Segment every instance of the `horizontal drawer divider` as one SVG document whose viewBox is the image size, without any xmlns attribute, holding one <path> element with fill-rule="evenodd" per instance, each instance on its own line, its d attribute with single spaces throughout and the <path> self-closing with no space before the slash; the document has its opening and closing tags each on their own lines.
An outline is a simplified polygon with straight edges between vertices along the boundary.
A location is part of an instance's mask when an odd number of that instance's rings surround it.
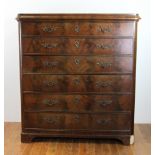
<svg viewBox="0 0 155 155">
<path fill-rule="evenodd" d="M 57 55 L 45 53 L 46 54 L 36 53 L 24 53 L 21 55 L 26 56 L 62 56 L 60 57 L 65 56 L 65 57 L 74 56 L 83 56 L 94 57 L 98 56 L 107 57 L 133 57 L 133 54 L 114 54 L 116 55 L 112 54 L 111 55 L 109 54 L 63 54 L 65 55 L 61 54 L 57 54 Z"/>
<path fill-rule="evenodd" d="M 105 130 L 101 129 L 95 130 L 97 129 L 90 129 L 92 128 L 88 129 L 51 129 L 37 128 L 23 128 L 26 130 L 32 130 L 47 131 L 73 131 L 71 132 L 76 131 L 84 131 L 88 132 L 89 131 L 104 132 L 129 132 L 132 130 Z M 107 136 L 107 137 L 111 135 L 105 135 L 103 136 Z M 59 132 L 59 137 L 61 135 Z M 62 135 L 64 136 L 64 132 Z M 98 135 L 94 135 L 94 137 L 96 136 Z M 27 133 L 30 134 L 32 133 Z M 37 135 L 39 134 L 38 132 Z M 33 134 L 34 136 L 34 133 Z M 49 135 L 50 137 L 50 134 Z"/>
<path fill-rule="evenodd" d="M 24 53 L 21 55 L 26 56 L 61 56 L 65 57 L 69 56 L 67 57 L 72 56 L 87 56 L 91 57 L 89 56 L 94 57 L 96 56 L 101 57 L 99 56 L 106 57 L 133 57 L 133 54 L 114 54 L 116 55 L 112 54 L 73 54 L 75 55 L 71 54 L 66 54 L 68 55 L 64 54 L 65 55 L 61 54 L 57 54 L 59 55 L 55 54 L 57 55 L 52 54 L 48 53 Z"/>
<path fill-rule="evenodd" d="M 82 74 L 78 73 L 72 73 L 74 74 L 70 73 L 57 73 L 59 74 L 55 73 L 36 73 L 30 72 L 32 73 L 22 73 L 23 75 L 28 74 L 42 75 L 131 75 L 134 73 L 132 72 L 128 72 L 124 73 L 126 72 L 122 73 L 124 72 L 118 73 L 107 73 L 109 72 L 105 73 L 86 73 L 88 74 L 80 73 Z"/>
<path fill-rule="evenodd" d="M 107 93 L 93 92 L 82 92 L 84 93 L 80 92 L 67 92 L 69 93 L 65 92 L 57 92 L 43 91 L 22 91 L 22 93 L 36 93 L 37 94 L 48 93 L 52 95 L 60 94 L 63 95 L 75 95 L 73 94 L 78 95 L 120 95 L 129 94 L 133 94 L 133 92 L 115 92 Z"/>
<path fill-rule="evenodd" d="M 106 113 L 104 114 L 110 113 L 115 114 L 122 113 L 126 113 L 124 114 L 129 113 L 131 113 L 131 111 L 108 111 L 104 112 L 106 111 L 102 112 L 97 112 L 89 111 L 85 112 L 77 111 L 79 112 L 69 111 L 64 111 L 66 110 L 62 111 L 58 111 L 46 110 L 24 110 L 24 112 L 29 113 L 63 113 L 78 114 L 102 114 Z"/>
<path fill-rule="evenodd" d="M 77 36 L 79 35 L 69 36 L 70 35 L 66 36 L 68 35 L 62 37 L 62 35 L 56 35 L 58 36 L 54 35 L 53 36 L 45 35 L 23 35 L 22 33 L 21 37 L 26 38 L 45 38 L 43 37 L 50 38 L 84 38 L 84 39 L 88 38 L 91 39 L 89 38 L 94 39 L 102 38 L 105 39 L 134 39 L 134 36 L 106 36 L 92 35 L 81 35 Z"/>
</svg>

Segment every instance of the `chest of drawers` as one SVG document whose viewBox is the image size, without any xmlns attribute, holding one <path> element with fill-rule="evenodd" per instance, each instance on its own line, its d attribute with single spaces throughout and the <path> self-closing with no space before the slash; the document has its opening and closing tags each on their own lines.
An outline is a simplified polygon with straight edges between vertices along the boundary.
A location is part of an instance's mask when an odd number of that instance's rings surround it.
<svg viewBox="0 0 155 155">
<path fill-rule="evenodd" d="M 22 125 L 21 142 L 28 142 L 37 137 L 60 137 L 83 138 L 108 138 L 117 139 L 121 141 L 125 144 L 133 143 L 134 136 L 134 114 L 135 92 L 136 47 L 137 33 L 137 23 L 140 18 L 138 15 L 126 14 L 38 14 L 19 14 L 17 18 L 19 22 L 20 58 L 21 99 L 22 119 Z"/>
</svg>

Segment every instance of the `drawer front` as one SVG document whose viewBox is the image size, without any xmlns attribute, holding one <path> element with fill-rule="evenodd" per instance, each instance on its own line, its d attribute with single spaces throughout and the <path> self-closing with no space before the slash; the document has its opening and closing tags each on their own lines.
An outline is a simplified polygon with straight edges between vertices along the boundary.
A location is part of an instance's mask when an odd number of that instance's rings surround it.
<svg viewBox="0 0 155 155">
<path fill-rule="evenodd" d="M 132 76 L 133 75 L 115 75 L 117 76 L 109 75 L 64 75 L 66 76 L 58 75 L 29 75 L 25 74 L 24 76 L 23 74 L 23 79 L 22 84 L 24 92 L 25 91 L 42 91 L 61 92 L 98 92 L 103 93 L 108 92 L 131 92 L 133 87 Z"/>
<path fill-rule="evenodd" d="M 131 128 L 131 117 L 130 113 L 125 113 L 127 114 L 121 113 L 123 114 L 103 114 L 93 115 L 92 120 L 92 124 L 91 128 L 95 130 L 95 129 L 100 130 L 130 130 Z"/>
<path fill-rule="evenodd" d="M 58 129 L 62 130 L 63 129 L 78 130 L 76 129 L 86 130 L 84 129 L 91 130 L 130 130 L 131 123 L 130 120 L 130 113 L 122 113 L 116 114 L 112 113 L 104 114 L 98 114 L 94 115 L 90 114 L 67 114 L 59 113 L 61 114 L 53 113 L 25 113 L 24 116 L 24 128 L 38 128 L 51 130 Z"/>
<path fill-rule="evenodd" d="M 23 72 L 26 73 L 44 73 L 63 74 L 85 74 L 90 73 L 88 74 L 95 73 L 93 74 L 104 73 L 131 73 L 133 68 L 133 58 L 131 57 L 113 57 L 93 56 L 95 57 L 89 56 L 65 56 L 67 57 L 61 56 L 24 56 L 23 61 Z"/>
<path fill-rule="evenodd" d="M 23 102 L 24 110 L 28 112 L 32 111 L 36 112 L 43 111 L 51 111 L 70 112 L 95 112 L 122 111 L 131 111 L 132 109 L 132 102 L 133 96 L 131 95 L 60 95 L 42 94 L 24 94 L 23 97 Z"/>
<path fill-rule="evenodd" d="M 89 39 L 73 38 L 75 39 L 68 38 L 70 39 L 62 38 L 23 38 L 22 41 L 22 45 L 23 53 L 39 53 L 43 54 L 62 55 L 69 55 L 80 54 L 84 55 L 89 54 L 131 54 L 133 53 L 133 40 L 131 39 Z"/>
<path fill-rule="evenodd" d="M 75 22 L 42 22 L 38 23 L 30 22 L 26 22 L 22 23 L 22 34 L 25 35 L 41 35 L 56 36 L 60 36 L 65 35 L 63 36 L 68 36 L 77 35 L 75 36 L 84 35 L 90 35 L 109 36 L 133 36 L 134 32 L 134 22 L 127 22 L 109 23 L 105 23 L 99 22 L 101 23 L 85 22 L 79 22 L 73 21 Z"/>
</svg>

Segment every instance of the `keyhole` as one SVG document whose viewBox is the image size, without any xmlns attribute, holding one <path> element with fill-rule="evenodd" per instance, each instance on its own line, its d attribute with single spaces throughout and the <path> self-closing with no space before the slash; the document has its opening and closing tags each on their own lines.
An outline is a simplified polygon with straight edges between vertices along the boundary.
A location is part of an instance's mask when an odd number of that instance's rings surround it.
<svg viewBox="0 0 155 155">
<path fill-rule="evenodd" d="M 80 84 L 80 80 L 79 79 L 75 79 L 74 82 L 77 86 L 78 85 Z"/>
<path fill-rule="evenodd" d="M 75 97 L 74 100 L 75 104 L 79 104 L 80 103 L 80 99 L 77 97 Z"/>
<path fill-rule="evenodd" d="M 76 25 L 75 26 L 75 32 L 78 32 L 76 33 L 80 32 L 80 28 L 78 24 Z"/>
<path fill-rule="evenodd" d="M 78 65 L 80 64 L 80 60 L 79 59 L 75 59 L 75 64 Z"/>
</svg>

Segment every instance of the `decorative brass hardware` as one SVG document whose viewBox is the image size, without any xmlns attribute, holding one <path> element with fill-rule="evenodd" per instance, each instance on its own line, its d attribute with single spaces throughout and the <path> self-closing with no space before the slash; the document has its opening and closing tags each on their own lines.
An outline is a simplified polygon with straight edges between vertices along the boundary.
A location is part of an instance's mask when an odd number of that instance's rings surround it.
<svg viewBox="0 0 155 155">
<path fill-rule="evenodd" d="M 80 98 L 79 97 L 75 97 L 73 101 L 75 104 L 79 104 L 80 102 Z"/>
<path fill-rule="evenodd" d="M 58 62 L 59 61 L 48 62 L 50 61 L 46 61 L 44 62 L 43 63 L 44 67 L 53 67 L 57 66 Z"/>
<path fill-rule="evenodd" d="M 100 26 L 98 29 L 98 31 L 104 33 L 111 32 L 111 29 L 108 27 L 104 27 Z"/>
<path fill-rule="evenodd" d="M 42 41 L 41 46 L 45 48 L 52 49 L 50 48 L 55 48 L 59 45 L 56 43 L 48 43 L 44 41 Z"/>
<path fill-rule="evenodd" d="M 56 84 L 56 82 L 54 81 L 43 81 L 43 84 L 48 87 L 54 87 Z"/>
<path fill-rule="evenodd" d="M 80 28 L 78 24 L 76 24 L 75 27 L 75 32 L 78 32 L 76 33 L 80 32 Z"/>
<path fill-rule="evenodd" d="M 43 104 L 50 106 L 52 106 L 58 103 L 58 100 L 50 99 L 45 99 L 44 101 L 43 99 Z"/>
<path fill-rule="evenodd" d="M 112 81 L 100 81 L 96 82 L 96 87 L 107 87 L 112 86 Z"/>
<path fill-rule="evenodd" d="M 46 25 L 42 27 L 42 30 L 45 32 L 49 32 L 50 33 L 56 31 L 56 27 L 53 25 Z"/>
<path fill-rule="evenodd" d="M 78 78 L 76 79 L 74 79 L 74 81 L 75 85 L 79 85 L 80 83 L 80 79 Z"/>
<path fill-rule="evenodd" d="M 80 41 L 78 40 L 75 41 L 75 46 L 76 48 L 80 48 Z"/>
<path fill-rule="evenodd" d="M 80 60 L 77 58 L 76 57 L 74 61 L 76 65 L 79 65 L 80 64 Z"/>
<path fill-rule="evenodd" d="M 112 65 L 112 63 L 99 62 L 95 63 L 101 67 L 106 68 L 113 66 Z"/>
<path fill-rule="evenodd" d="M 111 122 L 110 118 L 109 120 L 97 120 L 97 123 L 101 125 L 105 125 Z"/>
<path fill-rule="evenodd" d="M 112 100 L 99 100 L 95 102 L 101 105 L 101 106 L 105 106 L 111 104 L 112 102 Z"/>
<path fill-rule="evenodd" d="M 79 121 L 80 118 L 79 115 L 75 115 L 74 118 L 75 121 Z"/>
<path fill-rule="evenodd" d="M 93 82 L 91 78 L 87 78 L 86 81 L 88 83 L 89 83 Z"/>
<path fill-rule="evenodd" d="M 104 49 L 111 49 L 112 47 L 112 45 L 107 45 L 101 44 L 97 44 L 96 46 L 99 50 L 99 48 Z"/>
<path fill-rule="evenodd" d="M 58 118 L 53 119 L 55 118 L 44 118 L 42 119 L 48 123 L 52 124 L 56 124 L 58 122 Z"/>
</svg>

